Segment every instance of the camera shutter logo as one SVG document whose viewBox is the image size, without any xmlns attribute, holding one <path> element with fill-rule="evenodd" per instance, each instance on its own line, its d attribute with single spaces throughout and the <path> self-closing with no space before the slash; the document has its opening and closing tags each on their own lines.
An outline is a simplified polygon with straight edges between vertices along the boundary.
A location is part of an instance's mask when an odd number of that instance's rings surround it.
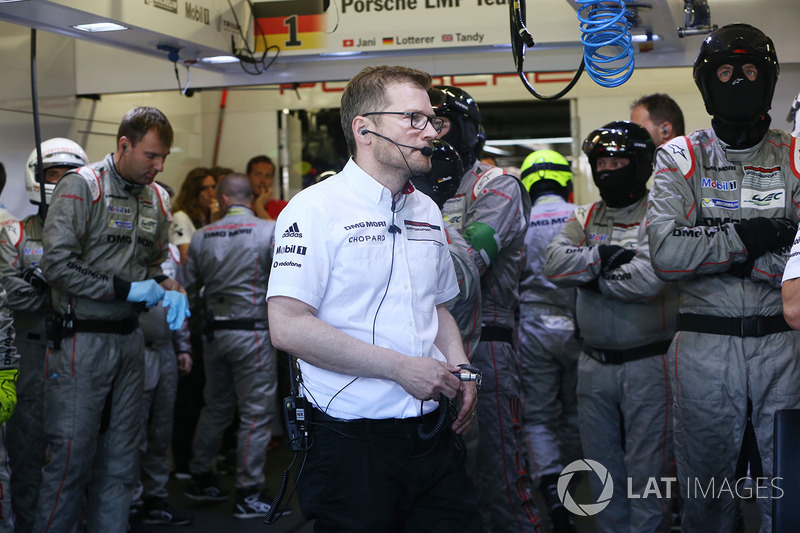
<svg viewBox="0 0 800 533">
<path fill-rule="evenodd" d="M 613 480 L 605 467 L 599 462 L 589 459 L 575 461 L 566 466 L 561 473 L 557 485 L 558 496 L 566 508 L 575 515 L 584 516 L 591 516 L 596 514 L 603 510 L 610 502 L 613 492 Z M 576 503 L 569 492 L 569 484 L 575 472 L 586 471 L 592 472 L 599 477 L 604 485 L 596 503 L 588 504 L 580 504 Z"/>
</svg>

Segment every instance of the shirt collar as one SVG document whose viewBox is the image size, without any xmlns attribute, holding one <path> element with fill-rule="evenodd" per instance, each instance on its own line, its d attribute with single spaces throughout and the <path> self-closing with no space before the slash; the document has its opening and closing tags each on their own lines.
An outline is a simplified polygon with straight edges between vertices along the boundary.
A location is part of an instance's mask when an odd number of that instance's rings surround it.
<svg viewBox="0 0 800 533">
<path fill-rule="evenodd" d="M 233 215 L 241 215 L 246 214 L 253 215 L 254 213 L 250 207 L 244 205 L 238 204 L 234 204 L 229 207 L 224 216 Z"/>
<path fill-rule="evenodd" d="M 106 160 L 108 163 L 111 170 L 110 174 L 120 185 L 127 193 L 138 196 L 144 188 L 146 186 L 131 182 L 122 177 L 122 176 L 117 169 L 113 159 L 113 153 L 111 153 L 106 156 Z"/>
<path fill-rule="evenodd" d="M 346 183 L 356 191 L 360 191 L 364 196 L 372 202 L 378 205 L 386 204 L 391 206 L 392 200 L 392 192 L 368 174 L 351 158 L 350 158 L 343 170 L 343 177 Z M 409 189 L 408 183 L 402 192 L 406 194 L 414 189 Z"/>
</svg>

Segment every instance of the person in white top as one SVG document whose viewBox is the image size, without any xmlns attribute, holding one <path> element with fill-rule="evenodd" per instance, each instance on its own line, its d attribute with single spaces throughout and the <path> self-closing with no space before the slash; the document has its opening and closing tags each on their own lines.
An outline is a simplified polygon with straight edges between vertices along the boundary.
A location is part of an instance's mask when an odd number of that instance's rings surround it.
<svg viewBox="0 0 800 533">
<path fill-rule="evenodd" d="M 196 167 L 189 171 L 182 184 L 173 206 L 173 219 L 170 225 L 169 239 L 171 244 L 176 245 L 180 252 L 180 261 L 184 263 L 191 238 L 197 229 L 219 218 L 219 206 L 215 194 L 217 181 L 210 168 Z"/>
<path fill-rule="evenodd" d="M 457 437 L 472 426 L 476 404 L 476 384 L 458 380 L 459 364 L 468 364 L 458 328 L 444 304 L 459 293 L 440 214 L 435 202 L 412 187 L 408 178 L 430 170 L 430 144 L 443 124 L 435 115 L 425 91 L 431 76 L 411 68 L 386 66 L 365 68 L 350 81 L 342 96 L 342 126 L 353 156 L 342 172 L 306 189 L 293 198 L 277 219 L 274 255 L 267 296 L 270 331 L 274 346 L 299 357 L 304 395 L 311 405 L 309 433 L 312 442 L 297 490 L 304 517 L 316 520 L 317 531 L 400 531 L 436 527 L 451 531 L 479 525 L 474 496 L 457 453 Z M 454 421 L 439 416 L 451 399 L 458 405 Z"/>
</svg>

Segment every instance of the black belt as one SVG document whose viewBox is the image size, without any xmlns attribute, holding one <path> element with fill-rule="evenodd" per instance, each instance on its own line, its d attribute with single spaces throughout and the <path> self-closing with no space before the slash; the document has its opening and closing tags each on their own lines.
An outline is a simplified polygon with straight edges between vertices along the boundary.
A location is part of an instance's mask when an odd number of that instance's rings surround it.
<svg viewBox="0 0 800 533">
<path fill-rule="evenodd" d="M 491 342 L 495 341 L 500 342 L 504 342 L 509 344 L 513 344 L 513 329 L 501 326 L 482 326 L 480 340 L 482 342 Z"/>
<path fill-rule="evenodd" d="M 676 328 L 680 331 L 688 331 L 742 337 L 760 337 L 776 333 L 791 331 L 792 329 L 785 320 L 783 315 L 736 317 L 724 317 L 708 315 L 678 313 Z"/>
<path fill-rule="evenodd" d="M 367 433 L 373 430 L 383 430 L 400 427 L 418 425 L 423 422 L 429 424 L 436 421 L 439 416 L 439 408 L 420 417 L 376 419 L 360 418 L 348 420 L 336 418 L 326 414 L 317 408 L 312 408 L 310 413 L 312 422 L 328 426 L 332 425 L 353 431 Z"/>
<path fill-rule="evenodd" d="M 73 332 L 104 333 L 108 333 L 126 335 L 132 333 L 139 327 L 138 317 L 134 317 L 118 320 L 89 320 L 77 319 L 73 320 Z"/>
<path fill-rule="evenodd" d="M 603 364 L 612 364 L 617 365 L 649 357 L 666 353 L 671 343 L 671 339 L 633 348 L 620 350 L 606 350 L 593 348 L 584 342 L 582 349 L 585 354 Z"/>
<path fill-rule="evenodd" d="M 232 319 L 230 320 L 215 320 L 211 321 L 210 326 L 215 330 L 268 330 L 268 324 L 266 320 L 246 319 Z"/>
</svg>

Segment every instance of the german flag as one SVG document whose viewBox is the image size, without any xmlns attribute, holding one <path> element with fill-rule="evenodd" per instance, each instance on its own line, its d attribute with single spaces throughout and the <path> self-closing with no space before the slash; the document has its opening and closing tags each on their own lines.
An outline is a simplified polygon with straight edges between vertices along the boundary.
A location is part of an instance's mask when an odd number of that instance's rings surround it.
<svg viewBox="0 0 800 533">
<path fill-rule="evenodd" d="M 257 52 L 263 52 L 266 46 L 277 46 L 283 51 L 321 49 L 325 47 L 325 11 L 328 6 L 327 0 L 280 0 L 278 1 L 255 2 L 253 6 L 254 28 L 254 39 Z"/>
<path fill-rule="evenodd" d="M 383 45 L 389 45 L 394 44 L 394 38 L 392 37 L 383 37 L 382 42 Z"/>
</svg>

